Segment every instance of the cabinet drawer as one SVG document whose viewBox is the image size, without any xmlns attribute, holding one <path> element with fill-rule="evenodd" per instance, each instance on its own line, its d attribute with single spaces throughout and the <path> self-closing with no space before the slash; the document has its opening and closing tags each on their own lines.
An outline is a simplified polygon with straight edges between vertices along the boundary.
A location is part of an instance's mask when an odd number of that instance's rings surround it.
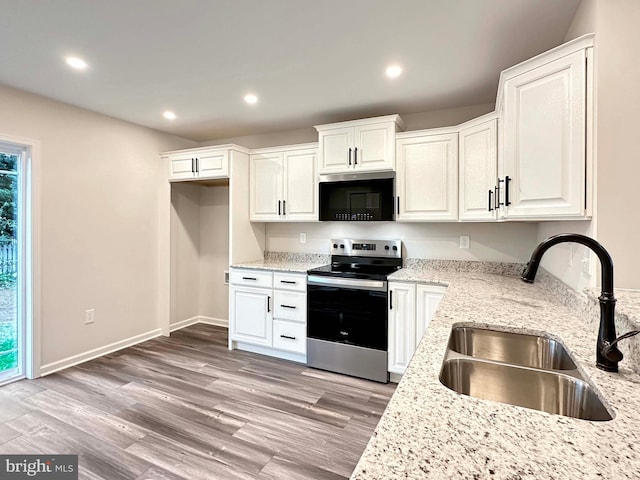
<svg viewBox="0 0 640 480">
<path fill-rule="evenodd" d="M 275 290 L 274 293 L 274 305 L 273 309 L 274 313 L 274 318 L 283 319 L 299 322 L 306 323 L 306 293 L 292 292 L 286 292 Z"/>
<path fill-rule="evenodd" d="M 259 270 L 231 269 L 230 274 L 230 283 L 234 285 L 243 285 L 257 287 L 272 288 L 273 273 L 269 271 Z"/>
<path fill-rule="evenodd" d="M 306 353 L 306 328 L 305 324 L 288 322 L 285 321 L 273 320 L 273 347 L 277 349 L 289 351 L 304 354 Z"/>
<path fill-rule="evenodd" d="M 306 274 L 296 274 L 288 273 L 274 272 L 274 288 L 306 292 Z"/>
</svg>

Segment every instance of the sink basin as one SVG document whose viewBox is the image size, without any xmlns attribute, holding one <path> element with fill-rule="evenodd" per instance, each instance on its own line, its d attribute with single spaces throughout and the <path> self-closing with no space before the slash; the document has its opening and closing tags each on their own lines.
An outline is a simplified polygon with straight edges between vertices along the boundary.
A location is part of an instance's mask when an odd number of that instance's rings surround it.
<svg viewBox="0 0 640 480">
<path fill-rule="evenodd" d="M 529 367 L 551 370 L 576 370 L 577 367 L 562 344 L 555 340 L 547 337 L 534 335 L 499 331 L 483 328 L 461 326 L 452 328 L 448 346 L 450 350 L 468 356 Z"/>
<path fill-rule="evenodd" d="M 459 393 L 482 399 L 495 401 L 586 420 L 602 421 L 611 420 L 611 416 L 590 385 L 576 377 L 556 372 L 521 367 L 493 362 L 481 361 L 471 358 L 457 358 L 444 361 L 439 380 L 449 388 Z"/>
<path fill-rule="evenodd" d="M 612 420 L 612 416 L 594 389 L 577 367 L 561 342 L 544 335 L 533 335 L 528 333 L 506 332 L 488 328 L 459 325 L 453 325 L 439 378 L 442 384 L 455 392 L 481 399 L 495 401 L 586 420 L 599 421 Z"/>
</svg>

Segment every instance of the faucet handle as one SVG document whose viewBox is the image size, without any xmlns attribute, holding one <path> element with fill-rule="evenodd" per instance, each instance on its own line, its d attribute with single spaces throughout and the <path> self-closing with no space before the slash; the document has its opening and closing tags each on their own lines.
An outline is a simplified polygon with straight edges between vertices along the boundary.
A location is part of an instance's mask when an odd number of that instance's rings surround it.
<svg viewBox="0 0 640 480">
<path fill-rule="evenodd" d="M 640 334 L 640 330 L 633 330 L 622 335 L 617 338 L 612 342 L 604 341 L 603 343 L 603 347 L 601 351 L 603 356 L 611 361 L 618 362 L 622 360 L 623 356 L 622 352 L 617 348 L 616 344 L 620 341 L 631 337 Z"/>
</svg>

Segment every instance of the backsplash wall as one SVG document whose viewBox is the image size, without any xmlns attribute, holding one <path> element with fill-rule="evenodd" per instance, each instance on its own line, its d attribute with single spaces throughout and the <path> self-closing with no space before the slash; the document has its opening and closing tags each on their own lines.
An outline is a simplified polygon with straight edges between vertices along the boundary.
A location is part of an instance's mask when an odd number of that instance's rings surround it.
<svg viewBox="0 0 640 480">
<path fill-rule="evenodd" d="M 537 243 L 537 225 L 533 223 L 404 223 L 382 222 L 363 223 L 339 222 L 319 222 L 317 223 L 268 223 L 266 231 L 266 250 L 275 252 L 329 253 L 329 239 L 334 238 L 379 239 L 399 239 L 403 241 L 405 258 L 416 257 L 420 258 L 509 262 L 526 262 Z M 468 235 L 470 239 L 470 249 L 459 249 L 459 239 L 460 235 Z M 299 243 L 300 233 L 306 233 L 306 243 Z"/>
</svg>

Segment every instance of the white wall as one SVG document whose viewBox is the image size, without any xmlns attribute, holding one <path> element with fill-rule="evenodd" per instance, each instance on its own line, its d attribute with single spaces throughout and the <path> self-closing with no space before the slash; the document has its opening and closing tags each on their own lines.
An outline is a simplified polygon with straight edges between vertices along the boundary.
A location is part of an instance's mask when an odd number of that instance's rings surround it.
<svg viewBox="0 0 640 480">
<path fill-rule="evenodd" d="M 160 283 L 158 277 L 160 231 L 159 220 L 169 205 L 167 190 L 158 187 L 166 183 L 166 165 L 159 160 L 158 152 L 194 146 L 193 142 L 127 123 L 4 86 L 0 86 L 0 134 L 38 139 L 41 149 L 41 204 L 37 206 L 41 215 L 42 364 L 48 364 L 159 328 Z M 95 308 L 95 324 L 84 326 L 84 310 Z"/>
<path fill-rule="evenodd" d="M 220 320 L 228 321 L 228 287 L 224 285 L 224 271 L 228 270 L 229 262 L 229 186 L 216 186 L 214 187 L 202 187 L 200 193 L 200 221 L 199 310 L 199 315 Z"/>
<path fill-rule="evenodd" d="M 405 123 L 407 131 L 456 125 L 490 112 L 494 110 L 494 104 L 481 104 L 472 106 L 416 113 L 400 114 Z M 201 143 L 202 146 L 217 145 L 232 143 L 251 149 L 303 143 L 312 143 L 318 141 L 318 135 L 313 125 L 300 129 L 262 134 L 209 140 Z M 495 80 L 497 86 L 498 78 Z"/>
<path fill-rule="evenodd" d="M 566 35 L 566 42 L 586 33 L 595 32 L 594 88 L 595 92 L 594 119 L 594 182 L 595 190 L 593 220 L 589 222 L 575 222 L 541 223 L 538 232 L 539 241 L 554 233 L 575 232 L 592 236 L 602 243 L 612 256 L 615 267 L 615 287 L 640 289 L 640 257 L 637 253 L 637 247 L 640 243 L 640 224 L 635 197 L 640 170 L 635 139 L 637 135 L 637 107 L 640 103 L 640 51 L 636 48 L 640 43 L 640 2 L 633 0 L 583 0 Z M 578 288 L 599 283 L 599 269 L 592 266 L 590 277 L 583 274 L 581 261 L 586 253 L 586 247 L 578 247 L 571 259 L 569 245 L 560 245 L 549 250 L 542 263 L 543 267 L 573 287 Z M 591 262 L 597 264 L 597 258 L 591 254 Z"/>
<path fill-rule="evenodd" d="M 497 224 L 477 223 L 395 223 L 375 222 L 369 223 L 339 222 L 319 222 L 302 224 L 280 223 L 267 223 L 267 250 L 315 253 L 329 253 L 329 242 L 330 238 L 385 239 L 402 239 L 405 248 L 404 257 L 414 257 L 438 259 L 475 260 L 505 262 L 526 262 L 536 244 L 536 223 L 501 223 Z M 459 249 L 459 235 L 470 235 L 470 249 Z M 306 244 L 299 243 L 299 235 L 302 231 L 307 234 Z"/>
</svg>

